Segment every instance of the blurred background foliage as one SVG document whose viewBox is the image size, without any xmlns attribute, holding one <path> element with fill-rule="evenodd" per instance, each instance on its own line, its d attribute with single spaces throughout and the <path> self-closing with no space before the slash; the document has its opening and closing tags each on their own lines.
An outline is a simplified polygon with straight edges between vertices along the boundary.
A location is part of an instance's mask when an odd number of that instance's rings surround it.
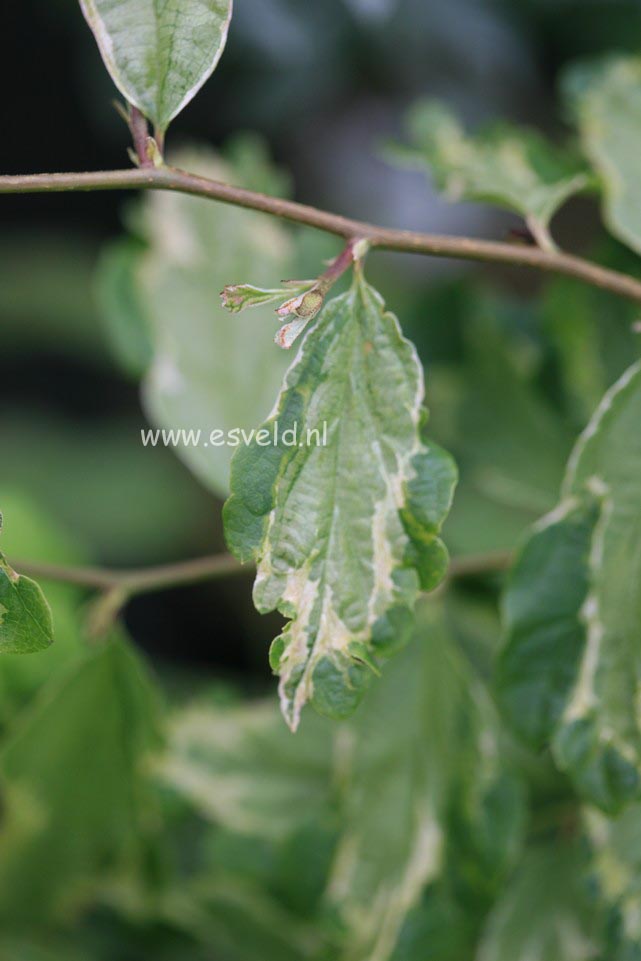
<svg viewBox="0 0 641 961">
<path fill-rule="evenodd" d="M 57 645 L 34 658 L 4 657 L 0 666 L 0 771 L 7 784 L 0 827 L 0 915 L 9 933 L 0 943 L 0 961 L 52 961 L 90 958 L 266 961 L 311 958 L 363 958 L 374 937 L 366 909 L 405 891 L 397 840 L 384 834 L 413 800 L 393 793 L 407 782 L 423 730 L 403 731 L 408 757 L 362 729 L 380 706 L 340 734 L 312 717 L 294 747 L 275 717 L 266 651 L 279 618 L 259 618 L 252 609 L 250 575 L 137 599 L 126 609 L 126 626 L 138 648 L 148 652 L 175 718 L 151 798 L 137 760 L 156 744 L 157 695 L 137 654 L 121 639 L 88 653 L 79 627 L 85 595 L 74 587 L 47 585 L 57 624 Z M 229 211 L 210 204 L 194 229 L 206 260 L 180 268 L 168 288 L 178 305 L 173 315 L 152 271 L 167 281 L 161 201 L 108 193 L 2 198 L 0 225 L 0 501 L 5 517 L 3 549 L 11 559 L 139 565 L 222 551 L 220 474 L 139 443 L 148 412 L 168 410 L 153 374 L 159 348 L 150 331 L 176 322 L 173 345 L 194 346 L 206 332 L 211 297 L 212 370 L 224 325 L 234 325 L 239 347 L 255 325 L 271 339 L 270 314 L 225 318 L 215 296 L 223 282 L 272 282 L 291 274 L 304 276 L 336 249 L 331 240 L 270 224 L 282 237 L 281 261 L 243 276 L 224 276 Z M 382 144 L 401 133 L 404 112 L 420 95 L 441 98 L 472 125 L 495 117 L 538 126 L 554 139 L 568 135 L 555 92 L 562 68 L 576 58 L 641 47 L 641 6 L 633 0 L 326 0 L 238 0 L 227 49 L 215 76 L 170 130 L 169 150 L 214 148 L 241 182 L 375 222 L 431 231 L 506 238 L 519 218 L 475 204 L 449 205 L 422 176 L 384 162 Z M 409 256 L 375 254 L 367 271 L 414 341 L 425 365 L 432 435 L 455 454 L 463 479 L 444 535 L 453 556 L 513 548 L 530 522 L 555 505 L 568 451 L 606 388 L 638 354 L 634 306 L 569 280 Z M 470 785 L 478 745 L 465 729 L 439 731 L 426 789 L 435 823 L 448 832 L 434 877 L 421 879 L 422 900 L 402 926 L 393 961 L 463 961 L 484 931 L 479 961 L 515 960 L 513 932 L 525 904 L 555 876 L 555 919 L 532 958 L 595 959 L 617 922 L 593 911 L 588 890 L 563 883 L 567 866 L 582 862 L 567 787 L 547 761 L 500 744 L 491 783 Z M 125 167 L 128 132 L 110 104 L 113 91 L 76 2 L 24 0 L 3 12 L 1 171 L 8 173 Z M 498 636 L 496 577 L 468 578 L 449 591 L 435 629 L 455 665 L 443 685 L 472 674 L 481 691 L 472 709 L 499 740 L 485 686 Z M 641 277 L 641 260 L 602 233 L 592 198 L 571 200 L 553 226 L 563 246 Z M 205 381 L 197 404 L 212 403 L 209 427 L 223 426 L 243 397 L 265 386 L 260 365 L 230 367 L 224 396 Z M 341 903 L 341 878 L 356 850 L 361 852 L 347 910 Z M 361 737 L 381 751 L 358 766 L 350 761 L 350 739 Z M 180 283 L 198 294 L 198 305 L 181 317 Z M 506 876 L 516 867 L 516 882 L 485 921 Z M 365 827 L 357 822 L 371 792 L 383 791 Z M 109 707 L 113 684 L 121 693 L 128 724 Z M 38 730 L 55 731 L 46 757 L 38 749 Z M 240 695 L 263 693 L 272 701 L 243 708 Z M 69 733 L 71 703 L 85 722 Z M 444 764 L 453 743 L 465 764 Z M 32 933 L 35 898 L 43 936 Z M 382 862 L 373 857 L 371 837 L 382 843 Z M 419 844 L 409 827 L 400 846 Z M 520 856 L 523 835 L 537 843 Z M 381 717 L 397 718 L 393 701 Z M 284 806 L 296 816 L 280 824 Z M 235 137 L 250 130 L 260 141 Z"/>
</svg>

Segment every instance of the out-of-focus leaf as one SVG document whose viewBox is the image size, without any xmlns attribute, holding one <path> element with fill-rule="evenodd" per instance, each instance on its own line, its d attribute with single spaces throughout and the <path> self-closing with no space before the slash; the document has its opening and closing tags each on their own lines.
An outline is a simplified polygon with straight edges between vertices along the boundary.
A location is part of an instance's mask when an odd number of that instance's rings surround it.
<svg viewBox="0 0 641 961">
<path fill-rule="evenodd" d="M 391 664 L 382 680 L 374 685 L 351 726 L 342 735 L 343 794 L 342 831 L 327 893 L 349 924 L 347 957 L 365 961 L 383 961 L 391 956 L 407 913 L 417 904 L 422 888 L 448 870 L 449 828 L 456 811 L 457 830 L 474 837 L 478 852 L 487 836 L 488 800 L 504 780 L 499 742 L 499 726 L 486 693 L 460 657 L 438 610 L 427 604 L 421 608 L 416 641 Z M 499 845 L 491 844 L 490 864 L 499 878 L 513 855 L 519 818 L 512 815 L 519 802 L 515 793 L 496 836 L 503 835 Z"/>
<path fill-rule="evenodd" d="M 142 306 L 149 324 L 153 355 L 143 386 L 143 401 L 152 423 L 164 428 L 203 432 L 199 444 L 177 444 L 174 452 L 217 494 L 224 497 L 229 491 L 229 467 L 234 447 L 210 439 L 211 431 L 252 430 L 267 416 L 278 393 L 288 360 L 273 344 L 274 326 L 270 309 L 232 316 L 220 306 L 220 292 L 226 284 L 248 281 L 268 286 L 293 274 L 293 248 L 288 230 L 264 215 L 177 194 L 147 196 L 135 219 L 135 228 L 143 234 L 149 249 L 127 268 L 135 274 L 135 301 Z M 240 182 L 234 168 L 210 153 L 193 151 L 177 155 L 176 164 L 227 182 Z M 252 164 L 244 156 L 242 185 L 252 187 L 257 183 L 264 189 L 279 185 L 280 177 L 257 153 Z M 109 326 L 124 329 L 132 322 L 128 302 L 110 305 L 123 310 L 119 323 L 112 313 Z"/>
<path fill-rule="evenodd" d="M 490 916 L 476 956 L 476 961 L 589 961 L 601 957 L 601 938 L 603 919 L 589 895 L 585 861 L 578 849 L 568 845 L 550 844 L 529 851 L 514 878 L 508 885 Z"/>
<path fill-rule="evenodd" d="M 39 939 L 36 934 L 33 938 L 0 937 L 0 961 L 99 961 L 95 956 L 75 943 L 73 939 L 61 938 L 52 938 L 50 934 L 43 934 Z"/>
<path fill-rule="evenodd" d="M 634 329 L 639 313 L 638 305 L 570 278 L 557 277 L 547 284 L 541 300 L 541 320 L 547 339 L 556 353 L 559 378 L 573 422 L 581 429 L 585 426 L 608 386 L 621 376 L 639 352 L 641 341 Z M 606 235 L 595 248 L 590 258 L 606 267 L 641 278 L 641 262 L 633 252 Z"/>
<path fill-rule="evenodd" d="M 278 719 L 274 705 L 192 711 L 177 716 L 170 731 L 169 753 L 161 765 L 160 776 L 207 817 L 228 828 L 282 843 L 294 842 L 304 824 L 318 826 L 321 811 L 334 810 L 339 842 L 329 870 L 325 902 L 340 916 L 344 929 L 333 957 L 359 961 L 385 961 L 405 955 L 393 953 L 408 913 L 418 908 L 423 888 L 445 872 L 452 828 L 460 833 L 455 855 L 460 875 L 462 862 L 475 856 L 479 871 L 493 876 L 484 881 L 492 891 L 513 859 L 519 835 L 520 801 L 503 766 L 498 724 L 486 694 L 457 651 L 438 611 L 422 606 L 416 640 L 389 665 L 382 678 L 372 685 L 355 719 L 340 725 L 306 714 L 294 739 Z M 502 807 L 495 802 L 499 794 L 506 800 Z M 452 943 L 462 943 L 454 931 Z"/>
<path fill-rule="evenodd" d="M 641 365 L 630 368 L 605 397 L 571 455 L 561 504 L 549 525 L 536 533 L 524 552 L 511 579 L 506 600 L 508 639 L 502 662 L 502 695 L 513 716 L 518 713 L 517 700 L 524 706 L 516 724 L 536 738 L 552 732 L 554 752 L 560 766 L 572 776 L 582 793 L 603 809 L 614 813 L 625 803 L 640 795 L 641 735 L 638 724 L 639 670 L 638 634 L 641 617 L 639 586 L 641 579 L 641 435 L 638 428 L 641 417 Z M 586 500 L 599 508 L 584 507 Z"/>
<path fill-rule="evenodd" d="M 438 447 L 421 442 L 423 390 L 422 374 L 414 347 L 403 338 L 396 318 L 385 310 L 381 297 L 365 282 L 358 269 L 351 291 L 330 301 L 308 333 L 285 380 L 274 414 L 262 427 L 263 438 L 238 451 L 232 466 L 232 495 L 224 507 L 225 534 L 230 548 L 242 561 L 256 560 L 258 568 L 253 601 L 262 613 L 278 608 L 291 621 L 272 645 L 269 661 L 280 676 L 281 707 L 288 723 L 295 731 L 303 707 L 308 701 L 322 713 L 339 718 L 348 716 L 357 706 L 379 658 L 384 659 L 396 650 L 411 629 L 411 609 L 420 588 L 431 589 L 441 581 L 447 565 L 447 552 L 438 535 L 451 502 L 457 472 L 450 457 Z"/>
<path fill-rule="evenodd" d="M 148 752 L 158 745 L 158 706 L 156 694 L 136 655 L 124 640 L 115 639 L 106 646 L 90 654 L 42 689 L 39 697 L 18 720 L 0 749 L 0 777 L 5 808 L 0 849 L 0 912 L 4 930 L 25 925 L 32 927 L 38 919 L 49 918 L 79 907 L 92 886 L 105 881 L 109 872 L 126 864 L 134 868 L 139 861 L 145 841 L 154 827 L 154 809 L 143 787 L 141 766 Z"/>
<path fill-rule="evenodd" d="M 165 902 L 161 916 L 188 931 L 192 938 L 203 945 L 209 957 L 223 958 L 227 961 L 324 961 L 329 957 L 321 952 L 323 945 L 322 928 L 304 925 L 283 909 L 269 896 L 250 887 L 227 882 L 221 883 L 205 883 L 179 890 Z M 301 862 L 300 869 L 304 873 L 305 867 Z"/>
<path fill-rule="evenodd" d="M 31 579 L 14 571 L 0 552 L 0 654 L 20 654 L 37 653 L 47 648 L 53 641 L 53 621 L 50 607 L 39 585 Z"/>
<path fill-rule="evenodd" d="M 458 555 L 513 548 L 530 523 L 554 505 L 570 445 L 570 436 L 538 391 L 530 376 L 518 366 L 513 337 L 482 315 L 470 317 L 465 336 L 466 355 L 461 377 L 461 400 L 455 403 L 454 432 L 448 441 L 459 465 L 461 479 L 450 515 L 445 524 L 444 536 L 453 554 Z"/>
<path fill-rule="evenodd" d="M 116 356 L 125 370 L 135 376 L 142 376 L 148 367 L 152 356 L 152 348 L 148 321 L 136 279 L 136 268 L 140 254 L 140 246 L 128 240 L 121 240 L 106 248 L 100 262 L 98 274 L 98 295 L 107 330 Z"/>
<path fill-rule="evenodd" d="M 287 836 L 296 826 L 323 810 L 327 804 L 331 786 L 327 777 L 332 764 L 331 723 L 311 714 L 295 738 L 286 732 L 271 703 L 252 706 L 188 708 L 176 715 L 169 728 L 169 748 L 159 770 L 160 777 L 204 815 L 238 832 L 277 839 Z"/>
<path fill-rule="evenodd" d="M 534 232 L 546 227 L 553 214 L 568 198 L 588 186 L 588 176 L 576 158 L 548 143 L 538 133 L 502 124 L 496 124 L 471 136 L 466 134 L 455 116 L 442 103 L 424 102 L 413 107 L 408 120 L 411 146 L 395 148 L 391 154 L 409 165 L 430 168 L 438 187 L 452 200 L 472 200 L 489 202 L 520 213 L 530 224 Z"/>
<path fill-rule="evenodd" d="M 637 961 L 641 944 L 641 805 L 634 804 L 616 818 L 611 818 L 592 808 L 586 810 L 584 819 L 591 846 L 593 874 L 604 900 L 618 915 L 619 923 L 616 935 L 619 951 L 615 956 L 617 961 Z"/>
<path fill-rule="evenodd" d="M 611 57 L 597 64 L 580 65 L 571 69 L 565 80 L 566 94 L 578 124 L 585 152 L 599 174 L 604 188 L 604 213 L 607 224 L 612 233 L 635 250 L 641 253 L 641 191 L 638 174 L 638 159 L 641 148 L 641 57 Z"/>
<path fill-rule="evenodd" d="M 55 643 L 35 656 L 26 658 L 19 655 L 3 654 L 0 658 L 0 723 L 2 727 L 15 719 L 19 711 L 44 683 L 66 667 L 73 660 L 82 656 L 85 648 L 80 636 L 78 612 L 82 600 L 78 588 L 65 583 L 47 582 L 46 595 L 52 610 L 55 627 Z M 0 495 L 5 521 L 2 539 L 9 560 L 40 561 L 61 564 L 77 564 L 82 562 L 83 554 L 68 538 L 54 519 L 23 495 L 19 495 L 3 485 Z"/>
<path fill-rule="evenodd" d="M 110 0 L 80 0 L 81 7 L 97 41 L 103 60 L 116 86 L 126 99 L 148 117 L 161 132 L 195 95 L 212 73 L 224 49 L 232 10 L 232 0 Z"/>
</svg>

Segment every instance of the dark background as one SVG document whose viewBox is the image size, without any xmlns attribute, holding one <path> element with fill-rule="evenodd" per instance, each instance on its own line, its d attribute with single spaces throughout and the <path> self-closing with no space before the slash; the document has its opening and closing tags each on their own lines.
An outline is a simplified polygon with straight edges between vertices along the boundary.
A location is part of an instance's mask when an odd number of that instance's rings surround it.
<svg viewBox="0 0 641 961">
<path fill-rule="evenodd" d="M 517 220 L 471 205 L 449 206 L 437 197 L 421 176 L 394 170 L 380 159 L 380 143 L 400 132 L 403 110 L 422 94 L 446 99 L 470 122 L 498 116 L 536 125 L 555 136 L 564 130 L 555 95 L 557 75 L 567 61 L 610 49 L 638 49 L 641 42 L 641 5 L 637 2 L 574 2 L 559 0 L 335 0 L 237 0 L 227 49 L 213 78 L 171 128 L 169 144 L 196 140 L 219 146 L 232 131 L 257 130 L 266 136 L 275 159 L 292 172 L 296 198 L 380 223 L 436 231 L 502 237 Z M 136 386 L 121 373 L 106 344 L 94 290 L 94 269 L 103 241 L 120 233 L 123 194 L 90 194 L 0 198 L 0 483 L 36 501 L 72 531 L 89 560 L 117 566 L 158 563 L 222 549 L 219 503 L 199 486 L 169 451 L 141 451 L 138 428 L 144 423 Z M 0 80 L 3 89 L 0 170 L 5 173 L 126 167 L 128 132 L 111 105 L 114 91 L 77 4 L 71 0 L 7 0 L 2 13 Z M 136 640 L 162 660 L 166 656 L 194 665 L 206 663 L 250 684 L 266 678 L 265 649 L 274 631 L 275 621 L 252 613 L 249 576 L 162 594 L 136 600 L 127 611 L 128 624 Z M 434 279 L 477 268 L 396 257 L 381 260 L 381 286 L 405 285 L 417 298 Z M 571 247 L 582 249 L 593 220 L 589 202 L 578 203 L 558 226 Z M 501 273 L 496 279 L 525 293 L 537 280 Z"/>
</svg>

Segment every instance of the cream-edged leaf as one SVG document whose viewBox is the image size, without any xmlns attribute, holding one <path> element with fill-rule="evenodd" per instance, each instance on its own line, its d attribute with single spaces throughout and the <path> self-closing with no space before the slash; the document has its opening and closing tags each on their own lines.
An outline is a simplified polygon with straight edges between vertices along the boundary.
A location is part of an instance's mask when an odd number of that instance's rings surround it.
<svg viewBox="0 0 641 961">
<path fill-rule="evenodd" d="M 341 718 L 353 712 L 380 660 L 402 644 L 411 622 L 411 610 L 420 588 L 433 589 L 445 573 L 448 555 L 438 533 L 450 507 L 456 470 L 448 454 L 421 439 L 423 391 L 422 371 L 414 347 L 403 338 L 397 321 L 357 269 L 351 290 L 328 304 L 306 336 L 284 382 L 274 413 L 251 444 L 238 450 L 232 465 L 232 495 L 224 507 L 225 532 L 231 550 L 243 561 L 255 560 L 258 569 L 254 592 L 255 605 L 262 613 L 278 609 L 291 621 L 272 645 L 271 664 L 279 676 L 283 714 L 295 730 L 303 705 L 309 701 L 322 713 Z"/>
<path fill-rule="evenodd" d="M 127 100 L 136 107 L 162 132 L 199 90 L 214 70 L 225 46 L 232 10 L 232 0 L 80 0 L 81 8 L 96 38 L 102 57 L 115 85 Z"/>
<path fill-rule="evenodd" d="M 431 601 L 419 606 L 414 639 L 371 685 L 356 716 L 338 724 L 309 712 L 295 738 L 284 728 L 273 702 L 214 707 L 208 704 L 179 711 L 170 723 L 168 749 L 155 770 L 163 782 L 202 816 L 238 836 L 295 852 L 294 882 L 300 888 L 314 867 L 304 860 L 300 831 L 311 832 L 312 844 L 324 845 L 321 914 L 340 918 L 332 957 L 339 961 L 383 961 L 406 958 L 401 942 L 409 914 L 423 911 L 422 896 L 431 885 L 444 885 L 450 868 L 460 878 L 462 864 L 475 877 L 482 872 L 487 890 L 494 891 L 512 864 L 521 835 L 521 795 L 507 766 L 496 715 L 487 692 L 462 655 L 439 607 Z M 452 938 L 469 946 L 469 931 Z M 329 813 L 332 836 L 322 830 Z"/>
<path fill-rule="evenodd" d="M 505 604 L 507 637 L 500 663 L 501 696 L 515 727 L 536 744 L 551 740 L 558 764 L 571 775 L 582 794 L 603 810 L 614 812 L 641 793 L 641 729 L 637 712 L 641 687 L 641 549 L 641 364 L 636 364 L 609 390 L 571 456 L 560 506 L 534 533 L 517 562 L 507 590 Z"/>
<path fill-rule="evenodd" d="M 289 359 L 273 346 L 274 315 L 270 306 L 231 316 L 221 305 L 220 293 L 226 283 L 250 277 L 265 285 L 292 274 L 295 268 L 291 238 L 283 226 L 264 215 L 178 194 L 158 194 L 146 197 L 134 213 L 134 228 L 148 244 L 123 247 L 103 261 L 102 289 L 104 312 L 115 344 L 127 367 L 143 368 L 142 393 L 146 414 L 154 427 L 173 432 L 172 450 L 212 492 L 223 498 L 229 493 L 229 472 L 234 446 L 242 443 L 242 430 L 248 433 L 267 416 L 280 387 Z M 280 177 L 264 156 L 261 142 L 251 142 L 252 168 L 221 159 L 210 151 L 192 149 L 175 155 L 176 162 L 202 174 L 265 189 L 281 189 Z"/>
<path fill-rule="evenodd" d="M 639 184 L 638 160 L 641 149 L 641 57 L 610 57 L 601 63 L 581 65 L 571 68 L 565 79 L 565 90 L 572 112 L 576 118 L 585 152 L 600 177 L 604 195 L 604 212 L 606 223 L 613 234 L 637 252 L 641 252 L 641 188 Z"/>
<path fill-rule="evenodd" d="M 487 202 L 515 211 L 524 217 L 536 233 L 538 228 L 545 228 L 556 211 L 571 196 L 587 187 L 589 178 L 581 163 L 569 153 L 550 144 L 535 131 L 513 127 L 506 124 L 495 124 L 472 135 L 466 134 L 457 118 L 441 103 L 428 101 L 415 105 L 408 122 L 411 145 L 390 149 L 391 156 L 410 166 L 429 167 L 437 186 L 450 200 L 467 200 Z"/>
</svg>

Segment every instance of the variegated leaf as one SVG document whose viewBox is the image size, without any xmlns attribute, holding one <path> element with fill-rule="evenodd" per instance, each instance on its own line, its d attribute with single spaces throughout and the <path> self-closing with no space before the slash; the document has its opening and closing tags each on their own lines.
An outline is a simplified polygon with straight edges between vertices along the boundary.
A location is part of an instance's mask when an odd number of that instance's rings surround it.
<svg viewBox="0 0 641 961">
<path fill-rule="evenodd" d="M 641 679 L 641 363 L 630 368 L 607 394 L 571 456 L 560 507 L 546 520 L 525 547 L 508 586 L 505 605 L 507 641 L 501 657 L 500 682 L 502 700 L 516 728 L 536 744 L 551 739 L 558 764 L 570 774 L 583 794 L 602 809 L 613 812 L 641 791 L 641 728 L 638 711 Z"/>
<path fill-rule="evenodd" d="M 612 955 L 618 961 L 636 961 L 641 943 L 641 805 L 637 803 L 630 806 L 617 817 L 612 818 L 593 808 L 587 808 L 584 812 L 583 820 L 590 843 L 593 874 L 605 903 L 619 915 L 616 936 L 620 952 Z"/>
<path fill-rule="evenodd" d="M 232 0 L 80 0 L 83 12 L 96 38 L 103 60 L 116 86 L 126 99 L 151 120 L 159 131 L 164 131 L 172 120 L 196 94 L 214 70 L 224 48 L 232 12 Z"/>
<path fill-rule="evenodd" d="M 585 151 L 601 178 L 604 194 L 604 215 L 608 226 L 613 234 L 636 251 L 641 253 L 641 194 L 639 186 L 638 160 L 641 149 L 641 57 L 635 56 L 609 58 L 597 64 L 581 64 L 571 69 L 565 79 L 565 91 L 578 125 Z"/>
<path fill-rule="evenodd" d="M 209 703 L 179 711 L 170 724 L 168 750 L 155 767 L 163 783 L 207 819 L 257 844 L 266 840 L 276 852 L 295 844 L 298 855 L 302 830 L 326 852 L 321 912 L 341 919 L 331 957 L 337 961 L 398 961 L 413 938 L 418 918 L 431 913 L 422 900 L 427 886 L 436 893 L 447 890 L 449 870 L 453 869 L 461 892 L 461 863 L 474 878 L 483 873 L 486 892 L 496 890 L 513 863 L 521 840 L 522 795 L 506 764 L 497 716 L 487 692 L 460 652 L 437 603 L 420 605 L 414 639 L 371 685 L 356 716 L 338 725 L 311 714 L 305 718 L 295 739 L 281 725 L 273 702 L 214 707 Z M 470 957 L 470 930 L 452 932 L 446 941 L 463 945 Z M 294 883 L 305 885 L 298 859 Z M 330 811 L 331 837 L 322 829 Z M 306 875 L 318 865 L 304 865 Z"/>
<path fill-rule="evenodd" d="M 577 843 L 540 844 L 528 850 L 514 877 L 490 913 L 474 961 L 584 961 L 596 961 L 606 956 L 602 954 L 603 917 L 586 881 L 585 854 Z"/>
<path fill-rule="evenodd" d="M 449 455 L 421 440 L 423 390 L 422 371 L 413 346 L 403 338 L 397 322 L 357 269 L 352 289 L 329 303 L 304 340 L 286 379 L 274 412 L 251 446 L 239 449 L 232 464 L 232 495 L 225 507 L 225 531 L 230 548 L 242 561 L 256 560 L 258 570 L 253 599 L 262 613 L 278 608 L 291 621 L 272 646 L 271 664 L 280 677 L 282 712 L 295 730 L 304 704 L 310 700 L 319 711 L 340 718 L 353 712 L 378 662 L 402 644 L 411 622 L 410 612 L 420 587 L 434 588 L 445 572 L 448 555 L 438 535 L 451 501 L 456 471 Z"/>
<path fill-rule="evenodd" d="M 241 430 L 249 433 L 268 414 L 287 368 L 287 357 L 273 346 L 274 315 L 269 307 L 231 317 L 221 306 L 219 292 L 228 281 L 251 276 L 261 283 L 290 275 L 295 269 L 293 243 L 283 226 L 262 214 L 229 206 L 217 206 L 199 198 L 158 192 L 145 198 L 136 211 L 136 233 L 147 241 L 145 249 L 130 244 L 104 259 L 101 280 L 102 300 L 111 338 L 126 366 L 147 368 L 142 383 L 143 405 L 151 423 L 172 432 L 200 438 L 198 442 L 177 444 L 174 451 L 209 489 L 222 498 L 228 496 L 230 463 Z M 228 146 L 229 160 L 205 150 L 186 150 L 175 155 L 175 163 L 200 174 L 268 192 L 283 191 L 282 177 L 269 161 L 261 141 L 243 137 Z"/>
<path fill-rule="evenodd" d="M 587 186 L 589 178 L 581 163 L 569 153 L 551 145 L 535 131 L 497 124 L 483 130 L 472 136 L 466 134 L 456 117 L 445 107 L 436 101 L 416 104 L 409 117 L 411 146 L 394 147 L 390 152 L 392 157 L 412 166 L 429 167 L 437 185 L 451 200 L 471 200 L 488 202 L 521 213 L 536 234 L 545 229 L 556 210 L 571 196 Z"/>
</svg>

